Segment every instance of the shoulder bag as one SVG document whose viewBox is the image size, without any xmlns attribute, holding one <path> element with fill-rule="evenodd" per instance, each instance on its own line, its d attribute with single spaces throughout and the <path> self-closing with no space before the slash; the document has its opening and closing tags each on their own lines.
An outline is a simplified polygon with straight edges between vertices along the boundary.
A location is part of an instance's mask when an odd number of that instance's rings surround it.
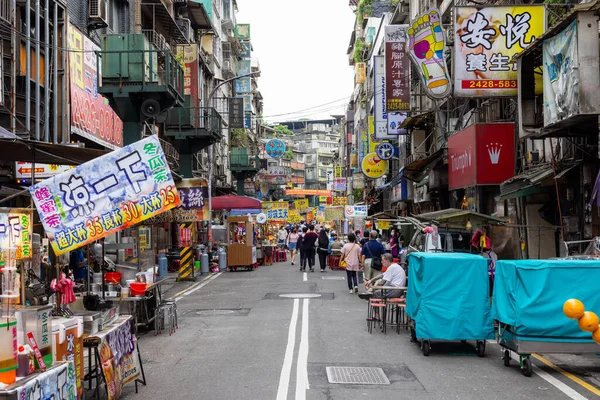
<svg viewBox="0 0 600 400">
<path fill-rule="evenodd" d="M 339 266 L 344 268 L 347 267 L 347 263 L 345 259 L 346 257 L 344 253 L 342 253 L 342 256 L 339 262 Z M 353 251 L 356 245 L 355 243 L 354 245 L 348 253 L 349 254 Z"/>
<path fill-rule="evenodd" d="M 377 271 L 381 271 L 382 270 L 382 266 L 381 259 L 379 258 L 374 258 L 369 246 L 369 242 L 368 242 L 364 244 L 366 246 L 370 256 L 371 256 L 371 268 L 377 270 Z"/>
</svg>

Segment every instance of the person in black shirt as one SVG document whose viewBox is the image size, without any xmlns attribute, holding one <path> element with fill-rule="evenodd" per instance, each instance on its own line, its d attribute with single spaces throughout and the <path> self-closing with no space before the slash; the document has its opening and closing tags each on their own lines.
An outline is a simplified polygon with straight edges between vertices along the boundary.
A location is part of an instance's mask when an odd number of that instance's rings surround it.
<svg viewBox="0 0 600 400">
<path fill-rule="evenodd" d="M 365 230 L 363 238 L 360 240 L 360 244 L 362 248 L 366 242 L 367 243 L 369 240 L 369 231 L 367 230 Z M 357 232 L 359 232 L 358 230 Z M 358 235 L 357 236 L 358 238 Z"/>
<path fill-rule="evenodd" d="M 307 234 L 308 228 L 304 227 L 300 229 L 299 233 L 299 237 L 297 243 L 297 247 L 299 251 L 300 255 L 300 271 L 301 271 L 305 270 L 306 264 L 306 254 L 303 240 L 305 235 Z"/>
<path fill-rule="evenodd" d="M 318 235 L 318 248 L 317 250 L 319 257 L 321 272 L 324 272 L 326 268 L 326 261 L 329 250 L 329 238 L 327 234 L 327 229 L 321 229 Z"/>
<path fill-rule="evenodd" d="M 303 240 L 303 245 L 305 253 L 306 260 L 308 261 L 309 267 L 311 272 L 314 272 L 315 256 L 315 245 L 318 239 L 318 235 L 314 231 L 314 226 L 310 225 L 308 228 L 308 233 L 305 234 Z M 305 266 L 304 264 L 302 270 L 305 271 Z"/>
</svg>

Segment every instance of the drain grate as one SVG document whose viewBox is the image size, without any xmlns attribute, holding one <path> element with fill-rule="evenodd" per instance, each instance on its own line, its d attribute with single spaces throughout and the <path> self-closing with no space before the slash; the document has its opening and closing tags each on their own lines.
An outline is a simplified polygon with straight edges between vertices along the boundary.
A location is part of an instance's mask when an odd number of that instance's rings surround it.
<svg viewBox="0 0 600 400">
<path fill-rule="evenodd" d="M 342 384 L 373 385 L 389 385 L 390 383 L 382 368 L 366 367 L 326 367 L 327 376 L 329 383 Z"/>
</svg>

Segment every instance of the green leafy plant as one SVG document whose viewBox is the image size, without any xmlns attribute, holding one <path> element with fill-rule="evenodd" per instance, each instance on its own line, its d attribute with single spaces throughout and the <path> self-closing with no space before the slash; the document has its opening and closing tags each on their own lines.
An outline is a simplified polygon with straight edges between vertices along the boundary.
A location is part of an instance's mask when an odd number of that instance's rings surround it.
<svg viewBox="0 0 600 400">
<path fill-rule="evenodd" d="M 293 159 L 293 151 L 290 149 L 288 149 L 284 152 L 283 157 L 289 159 Z"/>
<path fill-rule="evenodd" d="M 367 47 L 365 40 L 362 38 L 357 38 L 354 44 L 354 49 L 353 58 L 355 63 L 364 62 L 364 52 Z"/>
<path fill-rule="evenodd" d="M 557 22 L 568 12 L 571 5 L 567 4 L 564 0 L 544 0 L 544 4 L 550 6 L 546 8 L 548 13 L 548 28 L 552 27 Z"/>
<path fill-rule="evenodd" d="M 294 132 L 284 125 L 278 125 L 273 128 L 279 136 L 280 135 L 294 135 Z"/>
<path fill-rule="evenodd" d="M 391 0 L 391 5 L 395 8 L 400 1 L 401 0 Z"/>
<path fill-rule="evenodd" d="M 374 0 L 361 0 L 358 5 L 357 10 L 357 18 L 360 22 L 364 18 L 365 14 L 370 15 L 372 11 L 372 1 Z"/>
<path fill-rule="evenodd" d="M 362 189 L 354 189 L 352 193 L 355 202 L 360 202 L 364 200 L 363 195 L 364 197 L 364 190 Z"/>
<path fill-rule="evenodd" d="M 246 129 L 239 128 L 231 130 L 230 136 L 230 143 L 232 147 L 249 147 L 249 138 L 245 130 Z"/>
</svg>

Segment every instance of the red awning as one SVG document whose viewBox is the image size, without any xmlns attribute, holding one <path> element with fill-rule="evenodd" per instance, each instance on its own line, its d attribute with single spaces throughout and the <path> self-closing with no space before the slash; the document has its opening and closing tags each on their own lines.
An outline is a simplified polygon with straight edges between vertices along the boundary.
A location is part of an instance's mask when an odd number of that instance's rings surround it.
<svg viewBox="0 0 600 400">
<path fill-rule="evenodd" d="M 251 197 L 246 196 L 226 195 L 224 196 L 217 196 L 212 198 L 212 210 L 248 209 L 261 209 L 262 205 L 261 201 Z"/>
</svg>

